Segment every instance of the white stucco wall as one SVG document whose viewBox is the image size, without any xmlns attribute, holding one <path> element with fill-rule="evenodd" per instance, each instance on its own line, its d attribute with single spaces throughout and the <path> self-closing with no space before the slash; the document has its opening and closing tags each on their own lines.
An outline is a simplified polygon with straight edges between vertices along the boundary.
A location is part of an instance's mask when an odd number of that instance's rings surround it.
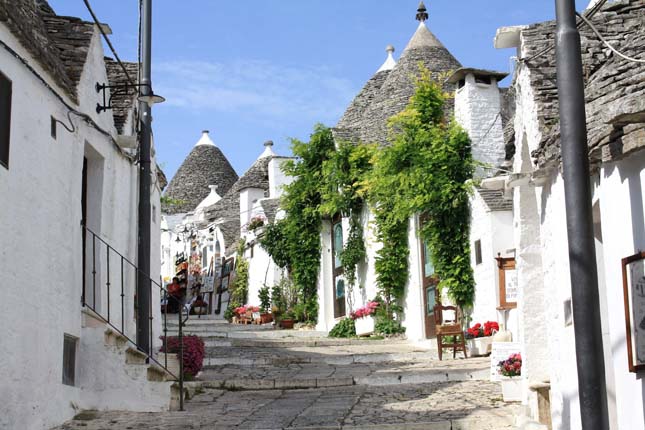
<svg viewBox="0 0 645 430">
<path fill-rule="evenodd" d="M 294 178 L 286 175 L 282 170 L 283 163 L 293 158 L 285 157 L 273 157 L 268 164 L 269 182 L 270 186 L 269 190 L 270 194 L 270 198 L 278 198 L 282 196 L 284 189 L 284 187 L 292 182 Z"/>
<path fill-rule="evenodd" d="M 78 370 L 74 387 L 62 385 L 63 337 L 65 333 L 89 342 L 81 328 L 82 255 L 81 207 L 82 169 L 84 155 L 91 154 L 100 165 L 94 178 L 102 192 L 93 195 L 87 211 L 93 211 L 93 227 L 100 236 L 131 261 L 136 261 L 136 244 L 138 169 L 118 151 L 108 138 L 73 116 L 76 131 L 71 134 L 58 125 L 57 139 L 50 137 L 50 115 L 67 123 L 67 110 L 44 85 L 13 56 L 0 48 L 0 70 L 11 79 L 13 87 L 9 170 L 0 166 L 0 235 L 7 246 L 0 247 L 0 271 L 4 278 L 2 294 L 7 307 L 0 317 L 4 333 L 0 342 L 5 355 L 0 371 L 4 389 L 0 390 L 0 428 L 44 429 L 60 423 L 74 415 L 75 409 L 86 404 L 80 388 L 84 382 Z M 108 113 L 97 115 L 94 109 L 98 100 L 94 85 L 97 81 L 106 81 L 102 48 L 95 34 L 81 79 L 78 92 L 89 115 L 102 127 L 113 132 L 112 116 Z M 4 26 L 0 24 L 0 38 L 28 62 L 69 104 L 73 103 Z M 132 313 L 133 284 L 126 284 L 126 325 L 131 333 L 133 328 Z M 106 270 L 99 271 L 101 308 L 107 307 L 108 300 L 104 282 Z M 77 357 L 77 370 L 93 358 L 80 348 Z M 159 272 L 156 247 L 154 253 L 152 270 Z M 110 302 L 113 306 L 119 293 L 113 287 Z M 153 247 L 160 227 L 153 223 Z M 157 190 L 153 204 L 159 207 Z M 97 364 L 96 372 L 104 372 L 103 368 Z"/>
<path fill-rule="evenodd" d="M 607 287 L 606 298 L 610 343 L 609 347 L 614 361 L 606 364 L 606 371 L 612 371 L 615 382 L 615 388 L 609 392 L 610 399 L 614 395 L 618 429 L 643 430 L 645 426 L 643 418 L 645 391 L 645 383 L 641 375 L 628 372 L 624 307 L 622 289 L 621 259 L 645 249 L 645 191 L 643 187 L 645 183 L 645 153 L 641 152 L 621 162 L 606 164 L 600 172 L 600 187 L 597 193 L 600 205 L 602 225 L 605 283 Z"/>
<path fill-rule="evenodd" d="M 494 167 L 499 166 L 504 160 L 505 154 L 502 121 L 500 114 L 500 95 L 497 80 L 491 77 L 491 84 L 476 83 L 474 74 L 468 73 L 465 78 L 465 85 L 457 90 L 455 96 L 455 118 L 469 134 L 473 143 L 473 157 L 477 160 L 488 164 Z M 494 170 L 486 170 L 478 169 L 477 175 L 489 176 Z"/>
<path fill-rule="evenodd" d="M 513 253 L 507 253 L 514 247 L 513 228 L 513 216 L 512 211 L 490 211 L 479 194 L 476 191 L 471 201 L 471 231 L 470 235 L 471 259 L 476 286 L 475 301 L 471 315 L 471 324 L 478 323 L 483 324 L 487 321 L 496 321 L 507 330 L 511 331 L 514 338 L 518 338 L 517 325 L 517 310 L 501 311 L 497 309 L 499 305 L 499 279 L 497 262 L 495 259 L 500 253 L 502 257 L 512 257 Z M 477 265 L 475 254 L 475 244 L 477 240 L 481 240 L 481 252 L 482 262 Z"/>
</svg>

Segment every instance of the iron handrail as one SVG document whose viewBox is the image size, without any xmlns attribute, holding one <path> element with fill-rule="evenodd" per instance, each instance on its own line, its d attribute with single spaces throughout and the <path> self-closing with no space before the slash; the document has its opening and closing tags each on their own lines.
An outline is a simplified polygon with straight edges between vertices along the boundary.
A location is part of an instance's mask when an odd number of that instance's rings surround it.
<svg viewBox="0 0 645 430">
<path fill-rule="evenodd" d="M 114 248 L 96 233 L 86 226 L 82 225 L 84 236 L 89 232 L 92 236 L 92 293 L 92 303 L 88 302 L 86 294 L 86 266 L 83 275 L 82 305 L 90 309 L 92 313 L 147 356 L 148 363 L 152 362 L 159 366 L 179 384 L 179 396 L 180 410 L 184 411 L 184 399 L 183 344 L 183 325 L 187 322 L 183 318 L 183 307 L 181 300 L 171 294 L 162 286 L 148 275 L 142 271 L 131 261 Z M 149 281 L 149 288 L 151 293 L 153 285 L 157 287 L 159 293 L 165 304 L 162 314 L 163 341 L 164 363 L 156 359 L 152 350 L 148 352 L 144 351 L 136 341 L 126 334 L 125 325 L 125 296 L 124 287 L 125 283 L 124 270 L 124 262 L 138 274 L 143 274 Z M 96 301 L 96 250 L 97 240 L 106 247 L 106 256 L 107 318 L 97 310 Z M 112 285 L 110 281 L 110 252 L 115 254 L 120 258 L 121 304 L 121 329 L 111 320 L 110 289 Z M 168 328 L 167 321 L 168 307 L 171 302 L 177 304 L 178 312 L 178 333 L 179 351 L 178 355 L 179 367 L 179 375 L 177 375 L 168 368 Z M 150 348 L 153 344 L 152 339 L 153 334 L 152 323 L 154 318 L 151 311 L 150 316 Z M 152 293 L 149 304 L 152 310 Z M 139 277 L 135 276 L 135 282 L 139 283 Z M 89 244 L 85 240 L 86 248 Z M 135 308 L 139 307 L 137 302 Z M 87 249 L 82 250 L 86 253 Z"/>
</svg>

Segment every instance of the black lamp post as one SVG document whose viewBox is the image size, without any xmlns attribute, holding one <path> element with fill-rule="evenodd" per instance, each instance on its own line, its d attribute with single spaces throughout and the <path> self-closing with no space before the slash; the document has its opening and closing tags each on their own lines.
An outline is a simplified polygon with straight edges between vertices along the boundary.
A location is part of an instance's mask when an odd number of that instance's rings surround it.
<svg viewBox="0 0 645 430">
<path fill-rule="evenodd" d="M 572 289 L 572 301 L 578 377 L 578 387 L 582 428 L 586 430 L 608 430 L 607 399 L 600 313 L 597 269 L 596 264 L 588 152 L 580 36 L 576 24 L 574 0 L 556 0 L 557 31 L 556 38 L 557 77 L 560 116 L 561 146 L 569 251 L 570 276 Z"/>
</svg>

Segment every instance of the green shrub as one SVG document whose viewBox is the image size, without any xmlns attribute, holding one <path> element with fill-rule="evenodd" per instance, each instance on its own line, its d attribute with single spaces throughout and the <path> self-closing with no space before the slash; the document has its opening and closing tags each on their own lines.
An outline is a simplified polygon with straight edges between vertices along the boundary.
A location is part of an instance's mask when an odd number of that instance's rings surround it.
<svg viewBox="0 0 645 430">
<path fill-rule="evenodd" d="M 381 317 L 376 319 L 375 324 L 375 333 L 383 335 L 390 335 L 401 334 L 405 333 L 406 329 L 401 325 L 400 321 L 390 319 Z"/>
<path fill-rule="evenodd" d="M 344 318 L 338 322 L 330 332 L 328 337 L 341 338 L 350 338 L 356 336 L 355 323 L 351 318 Z"/>
</svg>

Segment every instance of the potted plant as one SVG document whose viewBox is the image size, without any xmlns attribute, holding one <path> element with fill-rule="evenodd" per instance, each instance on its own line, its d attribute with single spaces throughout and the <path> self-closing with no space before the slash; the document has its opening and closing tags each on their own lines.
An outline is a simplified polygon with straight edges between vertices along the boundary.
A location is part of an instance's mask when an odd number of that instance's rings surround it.
<svg viewBox="0 0 645 430">
<path fill-rule="evenodd" d="M 289 309 L 285 313 L 280 323 L 282 328 L 285 329 L 293 329 L 293 328 L 295 321 L 295 316 L 293 310 Z"/>
<path fill-rule="evenodd" d="M 261 323 L 264 324 L 269 323 L 273 321 L 273 317 L 269 312 L 271 308 L 271 299 L 269 290 L 269 286 L 265 286 L 259 290 L 260 310 Z"/>
<path fill-rule="evenodd" d="M 254 232 L 265 225 L 266 219 L 263 215 L 258 215 L 251 218 L 245 227 L 246 227 L 246 231 L 254 231 Z"/>
<path fill-rule="evenodd" d="M 202 296 L 198 296 L 196 300 L 193 302 L 191 310 L 197 315 L 206 315 L 208 307 L 207 303 L 203 300 Z"/>
<path fill-rule="evenodd" d="M 467 341 L 467 345 L 471 356 L 480 356 L 489 354 L 491 351 L 492 339 L 492 335 L 499 331 L 499 323 L 492 321 L 488 321 L 482 326 L 479 322 L 466 330 L 465 334 L 465 338 Z"/>
<path fill-rule="evenodd" d="M 505 360 L 500 361 L 497 366 L 497 372 L 504 377 L 502 380 L 502 387 L 503 399 L 505 402 L 518 401 L 522 401 L 521 380 L 521 373 L 522 361 L 521 354 L 517 353 L 516 354 L 512 354 Z"/>
<path fill-rule="evenodd" d="M 373 315 L 376 311 L 379 305 L 378 301 L 369 301 L 366 305 L 351 312 L 350 317 L 355 323 L 355 327 L 356 335 L 361 336 L 365 336 L 374 333 L 375 322 Z"/>
</svg>

